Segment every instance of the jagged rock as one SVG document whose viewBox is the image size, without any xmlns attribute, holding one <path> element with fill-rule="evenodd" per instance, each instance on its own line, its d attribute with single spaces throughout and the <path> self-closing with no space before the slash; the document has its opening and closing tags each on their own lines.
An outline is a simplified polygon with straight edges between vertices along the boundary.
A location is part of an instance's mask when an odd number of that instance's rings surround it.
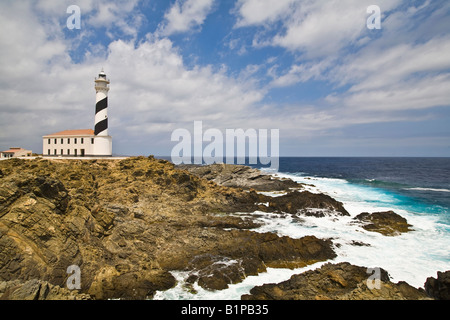
<svg viewBox="0 0 450 320">
<path fill-rule="evenodd" d="M 385 212 L 381 212 L 369 213 L 365 212 L 358 215 L 353 219 L 361 221 L 365 224 L 361 225 L 365 229 L 369 231 L 378 232 L 386 236 L 394 236 L 406 232 L 411 231 L 411 225 L 407 223 L 407 220 L 399 215 L 392 211 Z"/>
<path fill-rule="evenodd" d="M 380 277 L 379 287 L 374 286 L 368 287 L 367 280 L 371 274 L 367 272 L 367 268 L 356 266 L 346 263 L 333 264 L 328 263 L 317 269 L 294 275 L 289 280 L 276 284 L 267 284 L 255 287 L 251 290 L 249 295 L 243 295 L 241 298 L 245 300 L 353 300 L 414 300 L 429 299 L 426 294 L 422 289 L 417 289 L 404 282 L 394 283 L 390 282 L 388 273 L 384 270 L 380 268 Z"/>
<path fill-rule="evenodd" d="M 313 236 L 308 236 L 298 239 L 294 239 L 287 237 L 280 237 L 272 233 L 255 233 L 247 231 L 236 230 L 232 232 L 232 238 L 224 237 L 220 240 L 222 244 L 218 252 L 215 251 L 197 255 L 188 264 L 188 268 L 195 276 L 190 277 L 191 282 L 198 279 L 199 285 L 207 289 L 215 289 L 217 290 L 227 288 L 229 284 L 239 282 L 249 275 L 255 275 L 266 270 L 266 267 L 283 268 L 292 268 L 302 267 L 318 261 L 323 261 L 336 257 L 331 241 L 319 239 Z"/>
<path fill-rule="evenodd" d="M 71 290 L 57 286 L 55 286 L 45 281 L 33 279 L 23 283 L 17 280 L 14 281 L 0 282 L 0 300 L 92 300 L 91 296 L 87 294 L 79 293 L 78 290 Z"/>
<path fill-rule="evenodd" d="M 309 216 L 323 217 L 327 215 L 333 215 L 348 216 L 349 214 L 341 202 L 334 199 L 327 195 L 321 194 L 317 194 L 306 191 L 301 192 L 295 191 L 282 196 L 270 198 L 268 199 L 269 203 L 268 207 L 268 211 L 283 212 L 294 214 L 299 214 Z"/>
<path fill-rule="evenodd" d="M 437 279 L 432 277 L 428 277 L 424 285 L 426 291 L 429 296 L 435 299 L 440 300 L 450 300 L 450 270 L 445 272 L 437 272 Z"/>
<path fill-rule="evenodd" d="M 220 164 L 213 164 L 211 165 L 177 165 L 178 168 L 186 170 L 195 175 L 205 179 L 213 181 L 220 185 L 231 187 L 236 187 L 246 189 L 253 189 L 259 191 L 288 191 L 292 188 L 302 188 L 302 185 L 290 179 L 286 179 L 276 178 L 270 175 L 262 173 L 261 171 L 244 165 Z"/>
</svg>

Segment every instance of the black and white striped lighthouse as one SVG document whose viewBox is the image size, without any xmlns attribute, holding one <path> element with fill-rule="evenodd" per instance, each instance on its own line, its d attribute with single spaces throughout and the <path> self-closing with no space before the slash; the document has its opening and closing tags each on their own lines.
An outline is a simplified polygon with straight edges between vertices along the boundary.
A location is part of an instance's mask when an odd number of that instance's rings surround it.
<svg viewBox="0 0 450 320">
<path fill-rule="evenodd" d="M 98 76 L 95 79 L 96 101 L 95 116 L 95 125 L 94 129 L 95 141 L 94 154 L 101 156 L 112 156 L 112 138 L 108 134 L 108 116 L 107 112 L 108 106 L 108 94 L 110 81 L 107 78 L 105 73 L 102 69 Z"/>
<path fill-rule="evenodd" d="M 107 95 L 109 90 L 109 85 L 110 81 L 106 77 L 106 75 L 102 69 L 98 76 L 95 80 L 96 100 L 95 123 L 94 135 L 104 136 L 108 136 L 108 120 L 107 113 L 108 99 Z"/>
</svg>

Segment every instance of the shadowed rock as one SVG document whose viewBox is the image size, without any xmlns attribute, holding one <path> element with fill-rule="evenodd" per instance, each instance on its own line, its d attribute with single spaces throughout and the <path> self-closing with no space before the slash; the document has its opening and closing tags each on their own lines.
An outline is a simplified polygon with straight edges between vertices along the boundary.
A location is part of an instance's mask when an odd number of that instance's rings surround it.
<svg viewBox="0 0 450 320">
<path fill-rule="evenodd" d="M 267 284 L 255 287 L 251 290 L 249 295 L 243 295 L 241 299 L 248 300 L 355 300 L 414 300 L 429 299 L 422 289 L 417 289 L 404 282 L 394 283 L 390 282 L 388 273 L 384 270 L 380 269 L 380 276 L 378 288 L 375 284 L 368 287 L 367 282 L 371 274 L 367 272 L 367 268 L 356 266 L 346 263 L 333 264 L 328 263 L 317 269 L 294 275 L 289 280 L 276 284 Z"/>
<path fill-rule="evenodd" d="M 365 212 L 360 214 L 353 219 L 358 220 L 364 223 L 362 226 L 366 230 L 380 233 L 386 236 L 394 236 L 403 233 L 411 231 L 411 225 L 407 223 L 407 220 L 399 215 L 392 211 L 385 212 L 381 212 L 369 213 Z"/>
<path fill-rule="evenodd" d="M 432 277 L 427 278 L 425 285 L 425 290 L 428 295 L 438 300 L 450 300 L 450 271 L 444 272 L 437 272 L 437 279 Z"/>
<path fill-rule="evenodd" d="M 178 165 L 177 168 L 186 170 L 195 175 L 208 180 L 213 181 L 218 184 L 229 187 L 236 187 L 246 189 L 253 189 L 257 191 L 288 191 L 294 188 L 302 188 L 302 184 L 296 182 L 290 179 L 275 178 L 274 176 L 264 173 L 259 170 L 243 165 L 221 164 L 213 164 L 211 165 Z"/>
</svg>

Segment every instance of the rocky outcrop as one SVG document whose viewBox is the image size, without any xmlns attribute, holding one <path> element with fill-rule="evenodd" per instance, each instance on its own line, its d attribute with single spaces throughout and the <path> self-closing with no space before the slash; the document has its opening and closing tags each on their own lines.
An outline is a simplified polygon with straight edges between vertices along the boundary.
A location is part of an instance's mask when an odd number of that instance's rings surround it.
<svg viewBox="0 0 450 320">
<path fill-rule="evenodd" d="M 450 271 L 444 272 L 437 272 L 437 279 L 432 277 L 427 278 L 424 286 L 426 291 L 429 296 L 437 300 L 450 300 Z"/>
<path fill-rule="evenodd" d="M 341 202 L 338 201 L 325 194 L 317 194 L 306 191 L 301 192 L 295 191 L 285 195 L 268 199 L 268 210 L 272 212 L 281 212 L 311 216 L 322 217 L 332 215 L 349 216 L 349 214 Z"/>
<path fill-rule="evenodd" d="M 358 215 L 353 219 L 363 222 L 362 227 L 367 230 L 380 233 L 386 236 L 394 236 L 403 233 L 411 231 L 411 225 L 407 223 L 407 220 L 399 215 L 392 211 L 388 211 L 386 212 L 381 212 L 369 213 L 365 212 Z"/>
<path fill-rule="evenodd" d="M 224 186 L 231 187 L 236 187 L 246 189 L 253 189 L 259 191 L 288 191 L 293 188 L 298 189 L 302 189 L 302 184 L 295 182 L 290 179 L 275 178 L 274 176 L 260 172 L 262 171 L 243 165 L 219 164 L 214 164 L 210 165 L 177 165 L 178 168 L 186 170 L 195 175 Z"/>
<path fill-rule="evenodd" d="M 430 299 L 424 291 L 413 287 L 404 282 L 394 283 L 390 282 L 388 273 L 384 270 L 380 268 L 379 279 L 379 285 L 373 283 L 368 287 L 367 282 L 372 274 L 367 272 L 367 268 L 352 265 L 348 263 L 343 263 L 335 264 L 327 263 L 320 268 L 292 276 L 289 280 L 276 284 L 267 284 L 255 287 L 251 290 L 249 295 L 243 295 L 241 299 L 248 300 L 355 300 L 413 300 Z"/>
<path fill-rule="evenodd" d="M 317 194 L 306 191 L 298 192 L 303 189 L 303 185 L 287 178 L 277 178 L 271 175 L 265 174 L 259 170 L 243 165 L 217 164 L 210 165 L 178 165 L 177 168 L 184 169 L 195 175 L 224 186 L 247 190 L 266 191 L 284 191 L 287 193 L 280 196 L 273 197 L 262 194 L 249 193 L 249 197 L 253 199 L 253 204 L 250 200 L 246 205 L 239 207 L 234 206 L 231 210 L 248 212 L 257 210 L 267 212 L 288 213 L 320 217 L 338 215 L 349 215 L 342 203 L 325 194 Z"/>
<path fill-rule="evenodd" d="M 33 287 L 51 286 L 64 289 L 68 278 L 67 266 L 78 265 L 81 272 L 81 293 L 96 299 L 140 299 L 151 298 L 156 291 L 169 289 L 177 283 L 170 271 L 185 270 L 197 275 L 191 280 L 208 289 L 218 289 L 240 280 L 246 276 L 264 271 L 266 267 L 295 267 L 329 259 L 335 256 L 331 241 L 308 237 L 293 239 L 272 234 L 263 234 L 251 231 L 259 225 L 250 219 L 232 216 L 227 213 L 239 211 L 247 212 L 268 207 L 261 204 L 270 199 L 252 190 L 222 186 L 177 168 L 171 163 L 151 157 L 139 157 L 122 160 L 26 160 L 14 159 L 0 162 L 2 176 L 0 182 L 0 282 L 18 281 L 24 284 L 33 279 Z M 10 287 L 8 293 L 5 298 L 12 297 Z"/>
<path fill-rule="evenodd" d="M 324 261 L 336 257 L 335 253 L 331 247 L 332 244 L 330 240 L 322 240 L 312 236 L 308 236 L 298 239 L 294 239 L 287 237 L 280 237 L 272 233 L 255 234 L 250 232 L 240 232 L 234 231 L 227 243 L 223 243 L 220 249 L 213 253 L 207 253 L 198 255 L 189 261 L 187 270 L 191 270 L 191 275 L 188 279 L 188 282 L 192 282 L 197 281 L 200 286 L 206 289 L 213 289 L 218 290 L 227 288 L 229 284 L 239 282 L 247 276 L 256 274 L 266 271 L 266 267 L 281 268 L 293 268 L 302 267 L 318 261 Z M 247 244 L 243 244 L 244 240 Z"/>
<path fill-rule="evenodd" d="M 18 280 L 4 282 L 0 282 L 0 300 L 92 300 L 91 296 L 87 294 L 79 293 L 78 290 L 71 290 L 53 285 L 45 281 L 35 279 L 24 282 L 24 283 Z"/>
</svg>

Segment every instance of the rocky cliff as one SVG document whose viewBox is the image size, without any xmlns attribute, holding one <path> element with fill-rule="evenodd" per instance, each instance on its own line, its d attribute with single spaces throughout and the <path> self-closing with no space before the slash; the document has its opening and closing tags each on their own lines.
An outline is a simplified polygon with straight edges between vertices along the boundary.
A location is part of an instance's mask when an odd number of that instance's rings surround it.
<svg viewBox="0 0 450 320">
<path fill-rule="evenodd" d="M 176 284 L 170 270 L 194 270 L 200 286 L 210 289 L 220 289 L 249 275 L 264 271 L 267 266 L 279 267 L 304 265 L 333 258 L 335 254 L 330 240 L 307 237 L 295 239 L 250 231 L 258 225 L 251 221 L 228 215 L 229 212 L 269 209 L 257 203 L 267 202 L 267 197 L 252 191 L 222 186 L 179 169 L 167 161 L 150 158 L 139 157 L 122 160 L 8 160 L 0 163 L 0 281 L 15 281 L 13 285 L 4 283 L 0 294 L 5 298 L 13 296 L 13 291 L 32 279 L 35 287 L 42 283 L 64 288 L 69 275 L 66 271 L 69 265 L 78 265 L 81 271 L 81 288 L 79 292 L 96 299 L 118 298 L 129 299 L 151 298 L 155 291 L 168 289 Z M 229 259 L 237 263 L 222 265 L 216 262 Z"/>
</svg>

